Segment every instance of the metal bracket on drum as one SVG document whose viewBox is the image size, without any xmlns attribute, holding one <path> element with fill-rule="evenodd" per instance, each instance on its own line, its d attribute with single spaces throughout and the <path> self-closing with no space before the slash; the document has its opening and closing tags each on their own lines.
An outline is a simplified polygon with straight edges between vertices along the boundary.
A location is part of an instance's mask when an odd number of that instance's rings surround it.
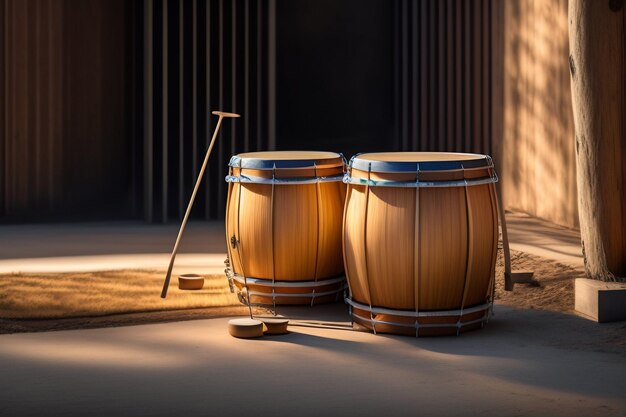
<svg viewBox="0 0 626 417">
<path fill-rule="evenodd" d="M 235 286 L 233 280 L 233 272 L 231 268 L 230 261 L 228 255 L 225 261 L 224 260 L 225 268 L 224 272 L 226 276 L 229 286 L 229 288 L 231 293 L 235 293 Z"/>
</svg>

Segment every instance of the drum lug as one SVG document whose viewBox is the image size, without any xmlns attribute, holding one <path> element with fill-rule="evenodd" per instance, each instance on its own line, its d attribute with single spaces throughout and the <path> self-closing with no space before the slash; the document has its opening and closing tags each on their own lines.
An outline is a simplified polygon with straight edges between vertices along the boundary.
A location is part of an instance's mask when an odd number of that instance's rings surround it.
<svg viewBox="0 0 626 417">
<path fill-rule="evenodd" d="M 240 302 L 245 305 L 250 306 L 250 299 L 249 295 L 245 289 L 246 288 L 244 288 L 237 291 L 237 295 Z"/>
</svg>

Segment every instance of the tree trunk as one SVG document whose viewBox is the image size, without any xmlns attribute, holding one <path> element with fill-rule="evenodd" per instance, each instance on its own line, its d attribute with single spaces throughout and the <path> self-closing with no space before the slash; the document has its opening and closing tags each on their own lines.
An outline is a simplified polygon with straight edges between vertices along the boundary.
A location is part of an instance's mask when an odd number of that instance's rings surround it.
<svg viewBox="0 0 626 417">
<path fill-rule="evenodd" d="M 582 243 L 587 275 L 591 278 L 606 281 L 626 277 L 626 44 L 624 0 L 569 0 L 569 8 L 570 74 L 576 138 L 578 200 Z"/>
</svg>

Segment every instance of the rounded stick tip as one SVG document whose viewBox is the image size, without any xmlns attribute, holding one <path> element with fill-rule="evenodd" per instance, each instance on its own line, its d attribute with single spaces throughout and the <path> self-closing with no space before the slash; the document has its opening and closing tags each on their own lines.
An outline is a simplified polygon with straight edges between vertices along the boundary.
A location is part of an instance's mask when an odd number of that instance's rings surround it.
<svg viewBox="0 0 626 417">
<path fill-rule="evenodd" d="M 237 118 L 241 117 L 239 116 L 241 115 L 234 113 L 219 111 L 213 111 L 212 114 L 215 115 L 223 117 Z"/>
</svg>

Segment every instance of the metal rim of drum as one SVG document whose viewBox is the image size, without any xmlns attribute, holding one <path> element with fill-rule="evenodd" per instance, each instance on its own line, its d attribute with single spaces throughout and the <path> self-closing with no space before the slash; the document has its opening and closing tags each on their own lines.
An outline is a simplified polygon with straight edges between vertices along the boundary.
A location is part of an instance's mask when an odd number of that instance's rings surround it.
<svg viewBox="0 0 626 417">
<path fill-rule="evenodd" d="M 380 153 L 362 153 L 354 155 L 349 161 L 343 180 L 345 184 L 391 187 L 462 187 L 495 183 L 499 181 L 491 157 L 487 155 L 466 153 L 432 152 L 382 152 Z M 388 180 L 372 179 L 370 174 L 415 174 L 415 179 L 410 181 L 404 180 Z M 430 175 L 438 173 L 458 173 L 462 178 L 447 180 L 420 179 L 420 174 L 425 175 Z M 474 171 L 486 171 L 489 175 L 468 178 L 467 173 Z M 366 173 L 363 177 L 354 177 L 353 171 Z M 434 156 L 447 157 L 438 161 Z M 434 158 L 426 159 L 425 155 L 432 155 Z M 399 155 L 407 159 L 398 159 Z"/>
<path fill-rule="evenodd" d="M 273 281 L 269 279 L 263 279 L 248 277 L 244 277 L 236 273 L 230 268 L 226 268 L 225 271 L 231 292 L 236 293 L 244 288 L 248 288 L 246 292 L 252 306 L 263 306 L 276 305 L 278 300 L 283 298 L 288 299 L 311 299 L 310 304 L 314 306 L 316 298 L 323 299 L 334 296 L 338 301 L 340 296 L 347 288 L 347 282 L 345 276 L 315 281 Z M 297 292 L 293 293 L 277 292 L 276 290 L 282 288 L 295 289 L 302 288 L 303 290 L 312 289 L 312 292 Z M 271 292 L 266 292 L 254 291 L 249 288 L 253 286 L 257 286 L 271 289 Z M 252 297 L 272 299 L 272 303 L 253 302 Z M 329 291 L 316 291 L 316 288 L 331 286 L 336 288 Z"/>
<path fill-rule="evenodd" d="M 376 328 L 377 325 L 388 326 L 415 330 L 415 336 L 420 336 L 420 329 L 450 329 L 449 334 L 454 334 L 459 335 L 464 329 L 478 325 L 482 326 L 489 321 L 494 302 L 490 301 L 476 306 L 452 310 L 420 311 L 411 311 L 372 307 L 358 302 L 349 297 L 344 299 L 350 310 L 349 313 L 353 320 L 371 329 L 375 334 L 379 332 Z M 456 321 L 443 323 L 420 323 L 418 318 L 437 318 L 452 319 L 456 317 Z M 405 321 L 378 320 L 377 315 L 394 316 L 404 319 L 410 319 L 415 321 L 412 324 Z M 479 312 L 479 317 L 471 320 L 462 320 L 469 315 L 474 315 Z M 369 318 L 358 314 L 353 310 L 359 310 L 369 313 Z"/>
<path fill-rule="evenodd" d="M 340 153 L 320 151 L 268 151 L 266 152 L 252 152 L 235 155 L 229 160 L 229 174 L 225 178 L 226 182 L 285 185 L 290 184 L 306 184 L 324 182 L 338 182 L 343 180 L 346 163 L 345 157 Z M 264 176 L 259 175 L 243 174 L 244 170 L 267 172 Z M 318 175 L 318 170 L 325 172 L 331 171 L 331 175 Z M 313 174 L 308 174 L 306 170 L 313 170 Z"/>
</svg>

